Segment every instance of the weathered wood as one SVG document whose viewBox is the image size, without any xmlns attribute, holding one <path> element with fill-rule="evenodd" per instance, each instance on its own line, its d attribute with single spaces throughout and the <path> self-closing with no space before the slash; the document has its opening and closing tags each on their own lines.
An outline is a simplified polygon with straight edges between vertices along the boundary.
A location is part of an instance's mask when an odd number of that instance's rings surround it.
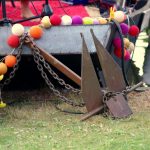
<svg viewBox="0 0 150 150">
<path fill-rule="evenodd" d="M 44 59 L 56 68 L 70 79 L 76 83 L 77 85 L 81 86 L 81 77 L 74 72 L 65 65 L 62 63 L 57 59 L 43 49 L 39 48 L 40 52 L 40 53 L 44 58 Z M 32 48 L 32 43 L 28 43 L 29 47 Z"/>
</svg>

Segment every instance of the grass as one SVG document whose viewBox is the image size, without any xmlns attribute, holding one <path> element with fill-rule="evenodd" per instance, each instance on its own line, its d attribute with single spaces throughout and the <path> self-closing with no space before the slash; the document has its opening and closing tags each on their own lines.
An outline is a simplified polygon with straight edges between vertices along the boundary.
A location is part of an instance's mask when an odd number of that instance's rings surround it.
<svg viewBox="0 0 150 150">
<path fill-rule="evenodd" d="M 72 115 L 61 112 L 55 109 L 50 101 L 41 102 L 39 101 L 27 101 L 25 102 L 19 103 L 10 106 L 0 111 L 0 150 L 150 150 L 150 109 L 141 110 L 135 111 L 134 109 L 134 114 L 129 118 L 122 120 L 113 120 L 106 118 L 102 117 L 101 115 L 95 116 L 84 122 L 79 121 L 82 115 Z M 60 105 L 66 108 L 66 105 Z"/>
</svg>

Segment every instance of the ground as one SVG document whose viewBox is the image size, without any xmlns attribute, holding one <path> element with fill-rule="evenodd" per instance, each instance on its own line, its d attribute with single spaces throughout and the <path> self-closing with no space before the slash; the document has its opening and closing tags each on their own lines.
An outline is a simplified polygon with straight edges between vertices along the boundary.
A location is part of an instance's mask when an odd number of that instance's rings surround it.
<svg viewBox="0 0 150 150">
<path fill-rule="evenodd" d="M 150 90 L 143 92 L 133 92 L 128 96 L 129 104 L 133 111 L 133 115 L 128 118 L 119 120 L 113 120 L 110 118 L 105 118 L 101 115 L 95 116 L 84 122 L 80 122 L 82 115 L 75 115 L 64 113 L 59 111 L 53 107 L 53 103 L 57 101 L 57 98 L 48 92 L 48 89 L 41 89 L 40 91 L 38 90 L 19 92 L 12 91 L 3 93 L 3 97 L 6 99 L 16 100 L 16 103 L 11 103 L 11 105 L 5 108 L 0 110 L 0 150 L 43 150 L 89 150 L 107 150 L 149 150 L 150 148 L 149 144 L 150 134 Z M 61 108 L 72 110 L 72 108 L 64 104 L 60 104 Z M 78 109 L 78 111 L 85 111 L 85 109 Z M 75 97 L 71 95 L 71 99 Z"/>
</svg>

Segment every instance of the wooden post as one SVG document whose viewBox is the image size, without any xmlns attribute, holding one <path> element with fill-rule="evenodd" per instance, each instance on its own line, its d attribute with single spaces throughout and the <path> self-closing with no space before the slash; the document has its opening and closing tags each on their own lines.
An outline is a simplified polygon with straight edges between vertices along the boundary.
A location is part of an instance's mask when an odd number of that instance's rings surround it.
<svg viewBox="0 0 150 150">
<path fill-rule="evenodd" d="M 70 79 L 76 83 L 77 85 L 81 86 L 81 77 L 74 72 L 62 63 L 57 59 L 50 54 L 44 50 L 40 48 L 39 49 L 40 53 L 44 58 L 44 59 L 56 68 Z M 34 43 L 28 43 L 29 47 L 32 48 L 32 44 Z"/>
</svg>

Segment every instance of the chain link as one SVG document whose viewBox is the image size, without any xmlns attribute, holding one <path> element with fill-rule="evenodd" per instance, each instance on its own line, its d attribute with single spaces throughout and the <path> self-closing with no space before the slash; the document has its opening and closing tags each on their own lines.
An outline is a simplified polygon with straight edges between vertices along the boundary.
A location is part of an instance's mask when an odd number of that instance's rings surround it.
<svg viewBox="0 0 150 150">
<path fill-rule="evenodd" d="M 53 78 L 57 80 L 59 84 L 63 86 L 68 90 L 70 90 L 75 93 L 81 94 L 81 90 L 77 89 L 76 89 L 70 85 L 65 83 L 65 81 L 58 76 L 59 75 L 55 73 L 50 66 L 45 60 L 44 58 L 40 53 L 40 52 L 39 48 L 35 45 L 30 37 L 29 36 L 27 42 L 31 42 L 31 47 L 34 51 L 34 53 L 40 58 L 38 58 L 40 62 L 42 62 L 44 66 L 53 77 Z"/>
<path fill-rule="evenodd" d="M 44 68 L 42 67 L 44 66 L 53 77 L 55 79 L 60 83 L 58 84 L 64 85 L 66 89 L 72 90 L 73 92 L 78 93 L 81 91 L 79 90 L 74 88 L 70 85 L 65 83 L 65 81 L 63 79 L 59 78 L 59 77 L 52 69 L 49 64 L 45 61 L 44 57 L 40 54 L 40 50 L 39 49 L 34 43 L 30 37 L 29 36 L 26 38 L 26 42 L 29 43 L 30 43 L 31 49 L 34 51 L 32 51 L 34 59 L 34 60 L 37 65 L 38 70 L 40 71 L 42 76 L 49 88 L 53 91 L 56 96 L 57 96 L 64 102 L 75 107 L 84 107 L 85 105 L 85 103 L 83 102 L 77 103 L 72 100 L 71 100 L 66 97 L 62 95 L 61 94 L 57 89 L 55 89 L 54 85 L 51 83 L 47 75 L 44 70 Z M 44 64 L 42 65 L 40 64 L 40 62 Z"/>
<path fill-rule="evenodd" d="M 38 54 L 33 51 L 34 60 L 37 65 L 38 70 L 40 71 L 42 76 L 49 88 L 53 91 L 55 95 L 59 97 L 62 101 L 75 107 L 78 106 L 78 107 L 82 107 L 86 104 L 82 103 L 78 103 L 80 104 L 74 102 L 74 101 L 71 100 L 62 95 L 61 94 L 57 89 L 56 90 L 53 84 L 52 84 L 47 76 L 47 75 L 44 70 L 42 65 L 40 63 L 40 58 Z"/>
<path fill-rule="evenodd" d="M 15 76 L 15 74 L 19 67 L 19 63 L 21 59 L 21 55 L 23 50 L 22 47 L 22 46 L 24 43 L 24 39 L 26 38 L 27 34 L 25 33 L 20 39 L 20 44 L 18 48 L 17 49 L 18 52 L 16 58 L 17 61 L 13 68 L 13 69 L 10 73 L 9 78 L 7 78 L 4 82 L 0 84 L 0 89 L 2 90 L 4 86 L 9 84 L 14 76 Z"/>
</svg>

